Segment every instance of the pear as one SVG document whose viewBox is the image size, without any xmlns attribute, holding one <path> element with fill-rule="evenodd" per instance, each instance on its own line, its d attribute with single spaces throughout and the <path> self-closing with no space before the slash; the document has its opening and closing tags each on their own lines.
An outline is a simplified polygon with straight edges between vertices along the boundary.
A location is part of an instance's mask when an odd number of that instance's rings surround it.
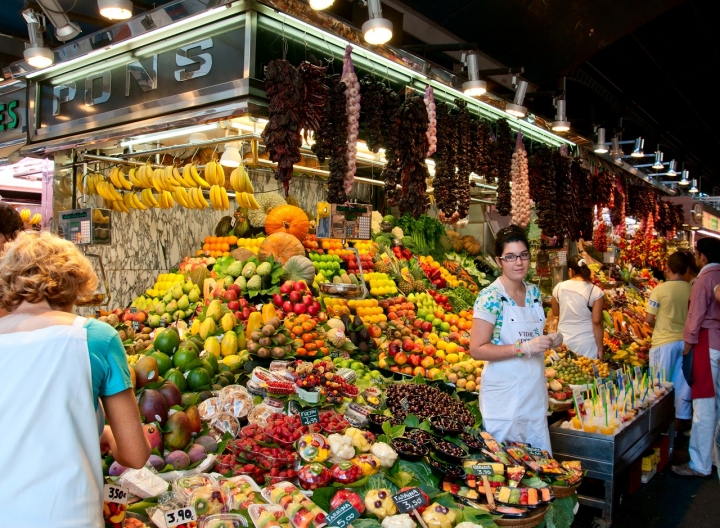
<svg viewBox="0 0 720 528">
<path fill-rule="evenodd" d="M 155 305 L 154 309 L 155 313 L 159 316 L 161 316 L 167 311 L 166 304 L 162 302 L 160 302 Z"/>
<path fill-rule="evenodd" d="M 178 285 L 173 288 L 172 292 L 172 295 L 173 299 L 177 300 L 181 298 L 184 293 L 181 285 Z"/>
<path fill-rule="evenodd" d="M 174 298 L 172 295 L 172 292 L 168 292 L 163 298 L 162 301 L 167 304 L 168 303 L 175 299 Z"/>
<path fill-rule="evenodd" d="M 177 302 L 177 307 L 182 310 L 187 310 L 189 306 L 190 303 L 188 295 L 183 295 Z"/>
<path fill-rule="evenodd" d="M 195 288 L 188 293 L 188 299 L 191 303 L 195 303 L 199 301 L 200 296 L 200 292 L 199 289 Z"/>
<path fill-rule="evenodd" d="M 156 328 L 160 326 L 161 319 L 160 315 L 154 314 L 148 318 L 148 325 L 152 328 Z"/>
<path fill-rule="evenodd" d="M 194 285 L 191 280 L 187 280 L 183 285 L 183 287 L 182 288 L 184 293 L 188 294 L 193 289 Z"/>
<path fill-rule="evenodd" d="M 160 318 L 160 320 L 165 322 L 167 326 L 173 322 L 173 317 L 170 315 L 172 314 L 165 312 Z"/>
<path fill-rule="evenodd" d="M 171 315 L 178 310 L 179 307 L 177 302 L 173 299 L 166 307 L 166 313 L 170 314 Z"/>
</svg>

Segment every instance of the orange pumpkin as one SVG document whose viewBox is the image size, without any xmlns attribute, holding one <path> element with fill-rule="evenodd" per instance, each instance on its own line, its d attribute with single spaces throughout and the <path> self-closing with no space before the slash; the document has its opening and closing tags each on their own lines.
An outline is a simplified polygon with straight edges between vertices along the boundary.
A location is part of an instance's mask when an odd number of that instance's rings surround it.
<svg viewBox="0 0 720 528">
<path fill-rule="evenodd" d="M 305 251 L 303 245 L 295 236 L 282 232 L 276 232 L 266 237 L 259 247 L 258 256 L 261 260 L 266 260 L 272 254 L 275 260 L 279 262 L 283 265 L 292 257 L 296 255 L 305 256 Z"/>
<path fill-rule="evenodd" d="M 304 240 L 307 236 L 309 232 L 310 226 L 309 220 L 303 210 L 298 207 L 290 205 L 282 205 L 271 210 L 268 214 L 265 221 L 265 230 L 268 235 L 280 232 L 292 235 L 300 241 Z"/>
</svg>

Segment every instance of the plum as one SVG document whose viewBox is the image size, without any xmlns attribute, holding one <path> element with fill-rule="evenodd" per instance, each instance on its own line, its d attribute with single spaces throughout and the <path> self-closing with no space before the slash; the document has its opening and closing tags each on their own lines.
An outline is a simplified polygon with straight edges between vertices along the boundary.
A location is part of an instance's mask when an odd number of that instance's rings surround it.
<svg viewBox="0 0 720 528">
<path fill-rule="evenodd" d="M 206 455 L 205 448 L 201 445 L 196 443 L 191 446 L 187 453 L 190 459 L 191 463 L 194 463 L 204 459 Z"/>
<path fill-rule="evenodd" d="M 178 470 L 187 468 L 191 463 L 190 458 L 186 452 L 179 450 L 170 452 L 165 459 L 165 463 L 172 465 L 174 469 Z"/>
</svg>

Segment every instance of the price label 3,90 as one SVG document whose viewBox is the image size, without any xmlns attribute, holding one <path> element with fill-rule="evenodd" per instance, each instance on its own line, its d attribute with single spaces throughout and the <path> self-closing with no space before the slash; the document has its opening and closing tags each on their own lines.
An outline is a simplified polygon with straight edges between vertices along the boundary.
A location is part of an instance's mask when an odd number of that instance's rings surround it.
<svg viewBox="0 0 720 528">
<path fill-rule="evenodd" d="M 197 519 L 195 511 L 193 507 L 185 507 L 165 512 L 165 521 L 168 528 L 175 527 L 196 528 L 197 524 L 196 521 Z"/>
</svg>

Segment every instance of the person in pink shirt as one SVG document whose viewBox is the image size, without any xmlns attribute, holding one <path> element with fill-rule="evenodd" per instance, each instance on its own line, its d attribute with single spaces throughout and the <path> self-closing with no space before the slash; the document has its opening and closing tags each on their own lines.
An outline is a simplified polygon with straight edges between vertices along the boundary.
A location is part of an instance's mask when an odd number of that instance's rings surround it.
<svg viewBox="0 0 720 528">
<path fill-rule="evenodd" d="M 691 394 L 693 402 L 693 411 L 692 430 L 689 449 L 691 461 L 687 464 L 673 466 L 672 470 L 677 474 L 683 476 L 707 477 L 711 474 L 714 457 L 713 447 L 718 429 L 720 414 L 720 304 L 715 299 L 715 289 L 720 283 L 720 239 L 710 238 L 702 238 L 697 242 L 695 259 L 701 270 L 692 287 L 688 314 L 683 335 L 684 343 L 683 356 L 693 351 Z"/>
</svg>

